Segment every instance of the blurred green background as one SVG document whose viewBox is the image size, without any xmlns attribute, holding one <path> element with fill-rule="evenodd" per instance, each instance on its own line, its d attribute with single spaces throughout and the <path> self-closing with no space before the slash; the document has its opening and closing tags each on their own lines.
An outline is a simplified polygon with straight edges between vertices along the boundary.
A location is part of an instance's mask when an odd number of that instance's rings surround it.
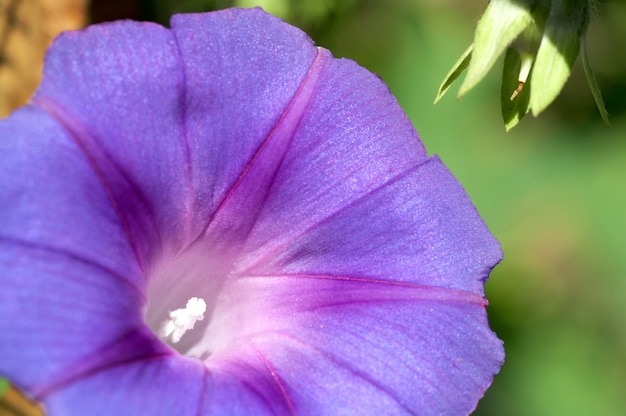
<svg viewBox="0 0 626 416">
<path fill-rule="evenodd" d="M 440 156 L 465 187 L 491 230 L 502 243 L 506 258 L 493 272 L 486 288 L 490 304 L 488 311 L 492 327 L 504 341 L 508 359 L 474 414 L 478 415 L 618 415 L 626 413 L 626 117 L 626 55 L 623 47 L 626 37 L 626 3 L 622 0 L 600 1 L 588 35 L 589 55 L 605 99 L 612 127 L 606 127 L 598 114 L 579 59 L 568 84 L 554 104 L 537 119 L 529 115 L 511 133 L 505 133 L 499 110 L 499 70 L 495 70 L 460 102 L 455 99 L 457 84 L 436 107 L 432 103 L 440 82 L 461 53 L 471 43 L 476 22 L 487 2 L 483 0 L 186 0 L 133 1 L 91 1 L 90 10 L 93 22 L 127 17 L 160 21 L 165 24 L 173 12 L 213 10 L 232 6 L 260 6 L 308 32 L 318 44 L 332 50 L 335 56 L 349 57 L 382 76 L 409 115 L 429 151 Z"/>
</svg>

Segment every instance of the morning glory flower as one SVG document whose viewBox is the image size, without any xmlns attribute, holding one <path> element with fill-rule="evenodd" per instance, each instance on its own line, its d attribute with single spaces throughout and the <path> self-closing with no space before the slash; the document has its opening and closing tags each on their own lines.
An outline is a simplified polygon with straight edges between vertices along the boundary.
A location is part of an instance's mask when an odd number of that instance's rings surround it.
<svg viewBox="0 0 626 416">
<path fill-rule="evenodd" d="M 460 185 L 438 158 L 428 156 L 411 124 L 380 79 L 348 59 L 334 59 L 328 50 L 317 48 L 305 34 L 258 9 L 173 16 L 170 30 L 155 24 L 128 21 L 98 25 L 59 36 L 47 54 L 43 82 L 30 103 L 0 123 L 0 334 L 0 374 L 44 405 L 49 415 L 215 415 L 466 414 L 472 411 L 504 361 L 502 344 L 488 327 L 483 286 L 492 267 L 501 259 L 500 249 Z"/>
</svg>

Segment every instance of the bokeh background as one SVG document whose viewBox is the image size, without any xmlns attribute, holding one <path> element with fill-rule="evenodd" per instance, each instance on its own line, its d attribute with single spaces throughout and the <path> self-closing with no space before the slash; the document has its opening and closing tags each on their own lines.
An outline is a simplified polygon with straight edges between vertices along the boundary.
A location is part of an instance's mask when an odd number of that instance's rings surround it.
<svg viewBox="0 0 626 416">
<path fill-rule="evenodd" d="M 610 115 L 611 127 L 603 125 L 584 77 L 580 58 L 566 87 L 554 104 L 537 119 L 529 115 L 511 132 L 505 133 L 499 110 L 500 65 L 479 86 L 458 102 L 455 85 L 438 105 L 432 105 L 438 86 L 448 70 L 471 42 L 475 25 L 487 2 L 483 0 L 130 0 L 0 0 L 0 110 L 3 116 L 26 100 L 38 82 L 43 51 L 58 29 L 81 27 L 87 23 L 126 18 L 157 21 L 167 25 L 171 13 L 212 10 L 233 6 L 259 6 L 308 32 L 318 44 L 332 50 L 335 56 L 349 57 L 383 77 L 413 122 L 430 152 L 438 154 L 463 184 L 505 252 L 505 259 L 493 272 L 486 288 L 490 304 L 488 311 L 492 327 L 505 342 L 507 361 L 474 414 L 478 415 L 626 415 L 626 97 L 626 2 L 620 0 L 599 1 L 587 37 L 590 57 Z M 17 414 L 6 405 L 6 398 L 0 414 Z"/>
</svg>

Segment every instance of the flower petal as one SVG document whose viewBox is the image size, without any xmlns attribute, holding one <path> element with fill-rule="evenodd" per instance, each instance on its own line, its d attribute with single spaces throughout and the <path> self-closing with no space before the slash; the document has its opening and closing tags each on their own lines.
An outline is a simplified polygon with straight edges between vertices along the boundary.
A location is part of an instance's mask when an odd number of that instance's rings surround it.
<svg viewBox="0 0 626 416">
<path fill-rule="evenodd" d="M 134 247 L 145 266 L 162 244 L 174 245 L 166 248 L 175 251 L 199 234 L 208 223 L 214 212 L 276 125 L 311 66 L 317 50 L 306 34 L 259 10 L 232 10 L 208 14 L 175 16 L 172 20 L 172 32 L 154 24 L 125 22 L 94 26 L 84 31 L 66 34 L 59 38 L 47 56 L 44 80 L 33 101 L 59 119 L 91 159 L 130 233 Z"/>
<path fill-rule="evenodd" d="M 483 284 L 490 270 L 502 258 L 499 245 L 478 215 L 463 189 L 436 156 L 423 164 L 391 179 L 319 222 L 315 223 L 266 255 L 254 265 L 237 272 L 242 275 L 271 274 L 349 276 L 401 282 L 469 291 L 478 294 L 483 294 Z"/>
<path fill-rule="evenodd" d="M 245 269 L 272 256 L 275 250 L 280 250 L 296 237 L 334 213 L 403 172 L 426 161 L 427 154 L 411 123 L 383 82 L 368 71 L 348 59 L 327 59 L 313 94 L 272 184 L 271 192 L 265 198 L 263 208 L 243 250 L 244 255 L 239 260 L 239 269 Z M 264 155 L 259 157 L 262 164 Z"/>
<path fill-rule="evenodd" d="M 56 122 L 37 107 L 25 107 L 0 124 L 0 153 L 5 157 L 0 167 L 0 199 L 11 205 L 0 211 L 0 300 L 2 315 L 9 318 L 0 319 L 0 331 L 2 335 L 0 373 L 9 376 L 19 385 L 35 395 L 40 395 L 64 379 L 71 378 L 98 365 L 109 358 L 124 360 L 132 356 L 153 354 L 155 347 L 142 336 L 132 334 L 142 323 L 141 310 L 145 302 L 140 271 L 123 229 L 107 195 L 84 154 Z"/>
<path fill-rule="evenodd" d="M 230 9 L 208 14 L 175 15 L 172 19 L 172 30 L 179 46 L 186 76 L 185 114 L 186 136 L 190 146 L 193 181 L 196 198 L 192 209 L 204 229 L 209 224 L 219 206 L 239 186 L 241 178 L 268 142 L 279 137 L 288 144 L 290 130 L 297 124 L 298 118 L 283 117 L 299 88 L 304 81 L 318 51 L 305 33 L 258 9 Z M 266 168 L 270 172 L 280 160 L 281 149 L 270 151 L 274 158 Z M 285 124 L 289 124 L 283 132 L 278 132 Z M 239 214 L 238 219 L 247 217 Z"/>
<path fill-rule="evenodd" d="M 142 266 L 146 270 L 165 242 L 178 247 L 189 223 L 185 215 L 190 206 L 190 197 L 188 152 L 183 128 L 184 106 L 182 95 L 184 88 L 184 75 L 175 43 L 169 31 L 159 25 L 126 21 L 89 27 L 82 31 L 65 33 L 55 41 L 46 58 L 43 82 L 32 101 L 47 111 L 62 124 L 87 157 L 113 203 Z"/>
<path fill-rule="evenodd" d="M 130 285 L 140 285 L 139 269 L 126 235 L 112 204 L 84 154 L 63 128 L 45 112 L 36 107 L 29 106 L 16 111 L 10 118 L 0 122 L 0 151 L 4 157 L 0 167 L 0 199 L 7 204 L 0 212 L 0 238 L 22 242 L 27 245 L 41 246 L 100 265 L 127 280 Z"/>
<path fill-rule="evenodd" d="M 295 410 L 293 414 L 418 414 L 426 412 L 434 414 L 468 414 L 475 406 L 502 364 L 503 357 L 502 342 L 489 330 L 482 297 L 457 291 L 352 279 L 287 276 L 244 277 L 227 290 L 243 301 L 240 309 L 233 303 L 219 313 L 220 319 L 212 322 L 214 338 L 224 340 L 224 335 L 238 332 L 239 336 L 231 338 L 225 345 L 216 345 L 217 352 L 208 362 L 226 371 L 234 371 L 242 381 L 264 373 L 273 381 L 274 389 L 267 385 L 258 389 L 277 402 L 275 406 Z M 249 365 L 231 366 L 228 360 L 233 357 L 246 360 Z M 255 352 L 256 356 L 241 353 L 247 349 Z"/>
<path fill-rule="evenodd" d="M 44 402 L 47 412 L 52 415 L 80 416 L 84 415 L 103 416 L 114 415 L 118 416 L 153 415 L 187 415 L 204 414 L 198 412 L 204 396 L 203 388 L 204 370 L 201 362 L 177 356 L 170 356 L 136 361 L 106 368 L 81 378 L 79 382 L 69 384 L 63 389 L 50 395 Z"/>
<path fill-rule="evenodd" d="M 309 229 L 255 266 L 237 273 L 238 278 L 224 287 L 223 303 L 217 305 L 207 338 L 217 340 L 211 350 L 219 352 L 212 359 L 219 360 L 220 351 L 231 351 L 235 345 L 247 344 L 265 359 L 285 397 L 298 414 L 322 414 L 333 408 L 333 412 L 372 413 L 373 408 L 378 412 L 416 414 L 427 409 L 434 414 L 467 414 L 472 410 L 501 366 L 503 358 L 502 344 L 488 326 L 482 288 L 489 271 L 501 258 L 500 247 L 479 217 L 463 189 L 437 157 L 432 159 L 388 181 Z"/>
<path fill-rule="evenodd" d="M 246 239 L 257 220 L 272 187 L 283 160 L 312 95 L 316 93 L 318 80 L 325 65 L 333 57 L 325 50 L 320 50 L 308 73 L 291 101 L 279 120 L 256 153 L 227 193 L 213 215 L 206 229 L 206 242 L 210 242 L 211 250 L 230 249 L 239 248 Z"/>
<path fill-rule="evenodd" d="M 470 414 L 502 364 L 502 343 L 488 330 L 483 307 L 456 302 L 434 301 L 412 298 L 406 293 L 396 299 L 391 296 L 387 299 L 370 294 L 336 305 L 330 304 L 300 315 L 302 327 L 270 333 L 260 334 L 252 341 L 267 359 L 299 414 L 324 414 L 331 411 L 335 414 L 441 414 L 445 415 Z M 351 288 L 332 285 L 326 293 L 329 298 L 338 294 L 351 297 L 353 293 Z M 364 292 L 371 288 L 363 285 Z"/>
<path fill-rule="evenodd" d="M 129 416 L 148 414 L 152 416 L 191 415 L 288 415 L 291 410 L 273 376 L 267 372 L 266 364 L 254 349 L 244 345 L 237 357 L 219 361 L 218 365 L 206 365 L 198 360 L 177 356 L 158 357 L 113 365 L 82 377 L 79 382 L 69 383 L 62 389 L 54 392 L 44 399 L 44 404 L 49 414 L 106 416 L 110 415 Z"/>
</svg>

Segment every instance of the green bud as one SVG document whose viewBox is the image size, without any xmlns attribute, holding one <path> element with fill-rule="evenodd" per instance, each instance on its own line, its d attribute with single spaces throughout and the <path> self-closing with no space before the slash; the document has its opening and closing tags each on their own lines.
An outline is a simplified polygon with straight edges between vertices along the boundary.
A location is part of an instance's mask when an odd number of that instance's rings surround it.
<svg viewBox="0 0 626 416">
<path fill-rule="evenodd" d="M 480 82 L 495 63 L 498 58 L 513 41 L 532 23 L 533 19 L 531 12 L 533 0 L 494 0 L 489 3 L 484 14 L 478 22 L 474 40 L 474 50 L 469 64 L 467 76 L 460 88 L 458 96 L 460 98 Z"/>
<path fill-rule="evenodd" d="M 472 55 L 473 45 L 470 46 L 461 56 L 453 66 L 444 79 L 440 86 L 436 97 L 434 103 L 435 104 L 440 100 L 447 91 L 451 85 L 461 74 L 468 66 Z"/>
<path fill-rule="evenodd" d="M 476 86 L 493 66 L 498 58 L 505 52 L 500 100 L 506 131 L 511 130 L 529 110 L 536 116 L 548 107 L 559 94 L 568 78 L 579 51 L 582 51 L 585 74 L 603 119 L 608 125 L 608 116 L 586 53 L 585 38 L 590 18 L 590 0 L 492 0 L 478 23 L 473 44 L 463 54 L 443 80 L 435 100 L 436 104 L 465 69 L 467 73 L 458 93 L 459 98 Z"/>
<path fill-rule="evenodd" d="M 521 55 L 516 49 L 509 47 L 506 52 L 504 60 L 500 101 L 502 113 L 506 131 L 512 129 L 528 113 L 530 106 L 530 80 L 528 76 L 530 68 L 532 64 L 532 56 L 526 55 Z"/>
<path fill-rule="evenodd" d="M 533 72 L 533 82 L 531 92 L 530 107 L 535 117 L 546 108 L 559 94 L 570 75 L 573 66 L 580 50 L 580 39 L 586 32 L 589 20 L 589 6 L 587 0 L 552 0 L 549 15 L 535 61 Z"/>
<path fill-rule="evenodd" d="M 595 101 L 597 107 L 605 124 L 610 125 L 608 118 L 608 113 L 605 107 L 600 90 L 591 67 L 588 56 L 587 51 L 585 39 L 583 38 L 581 41 L 581 51 L 583 66 L 585 73 L 587 81 L 589 85 Z"/>
</svg>

